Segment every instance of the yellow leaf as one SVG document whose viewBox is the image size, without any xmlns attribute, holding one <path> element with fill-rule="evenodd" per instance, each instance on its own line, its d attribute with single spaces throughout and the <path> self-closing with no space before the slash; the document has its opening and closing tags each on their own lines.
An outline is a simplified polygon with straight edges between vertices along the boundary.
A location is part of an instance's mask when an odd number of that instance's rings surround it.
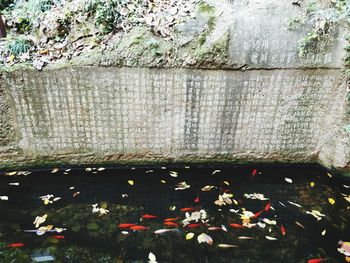
<svg viewBox="0 0 350 263">
<path fill-rule="evenodd" d="M 335 200 L 332 198 L 328 198 L 328 202 L 332 205 L 336 204 L 335 203 Z"/>
<path fill-rule="evenodd" d="M 310 182 L 310 187 L 314 187 L 315 185 L 315 183 L 314 182 Z"/>
<path fill-rule="evenodd" d="M 227 181 L 224 181 L 224 185 L 225 184 L 229 186 L 231 184 Z"/>
<path fill-rule="evenodd" d="M 13 55 L 12 53 L 8 59 L 11 64 L 14 60 L 15 58 L 15 57 L 14 53 Z"/>
<path fill-rule="evenodd" d="M 128 184 L 130 185 L 134 185 L 134 181 L 132 180 L 128 180 Z"/>
<path fill-rule="evenodd" d="M 186 240 L 189 240 L 193 238 L 194 237 L 194 233 L 190 232 L 191 233 L 186 234 Z"/>
</svg>

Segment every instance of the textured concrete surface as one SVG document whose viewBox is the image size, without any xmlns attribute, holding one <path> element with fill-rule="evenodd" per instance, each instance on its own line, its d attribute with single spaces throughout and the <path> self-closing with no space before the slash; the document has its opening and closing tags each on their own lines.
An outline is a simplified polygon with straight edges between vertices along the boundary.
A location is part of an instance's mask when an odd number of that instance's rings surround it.
<svg viewBox="0 0 350 263">
<path fill-rule="evenodd" d="M 99 158 L 91 161 L 112 161 L 136 159 L 145 160 L 194 160 L 222 158 L 230 160 L 280 162 L 304 162 L 315 161 L 321 153 L 331 159 L 328 165 L 344 166 L 349 157 L 348 152 L 337 148 L 338 139 L 333 136 L 348 138 L 346 132 L 340 133 L 345 121 L 334 116 L 339 112 L 346 91 L 344 74 L 337 70 L 276 70 L 218 71 L 179 69 L 146 69 L 86 67 L 41 72 L 17 71 L 11 74 L 5 85 L 15 118 L 14 122 L 19 134 L 17 138 L 18 157 L 30 162 L 43 156 L 55 157 L 62 161 L 86 162 L 91 160 L 91 155 Z M 336 155 L 338 163 L 331 157 Z M 15 160 L 12 153 L 9 159 Z"/>
<path fill-rule="evenodd" d="M 298 56 L 299 41 L 309 31 L 308 23 L 294 30 L 287 30 L 288 18 L 301 15 L 305 10 L 288 0 L 246 1 L 206 1 L 215 8 L 209 13 L 198 13 L 197 17 L 178 27 L 178 38 L 173 42 L 167 42 L 158 38 L 141 28 L 135 28 L 131 32 L 118 34 L 110 41 L 111 45 L 105 49 L 96 49 L 70 61 L 61 61 L 51 65 L 43 72 L 21 68 L 11 68 L 9 72 L 2 71 L 0 86 L 0 166 L 34 163 L 50 163 L 57 162 L 80 163 L 163 161 L 281 162 L 319 162 L 328 167 L 346 173 L 350 173 L 350 134 L 343 129 L 350 121 L 346 82 L 343 64 L 346 31 L 342 28 L 335 29 L 325 49 L 321 51 L 317 49 L 310 50 L 303 59 Z M 157 43 L 157 52 L 153 52 L 147 44 L 150 38 Z M 209 21 L 213 16 L 215 21 L 210 28 Z"/>
</svg>

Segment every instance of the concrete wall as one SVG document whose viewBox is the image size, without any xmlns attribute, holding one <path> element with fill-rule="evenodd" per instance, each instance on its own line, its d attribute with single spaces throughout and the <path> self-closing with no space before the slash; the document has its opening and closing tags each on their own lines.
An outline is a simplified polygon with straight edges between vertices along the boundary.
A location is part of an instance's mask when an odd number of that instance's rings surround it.
<svg viewBox="0 0 350 263">
<path fill-rule="evenodd" d="M 239 1 L 229 2 L 207 0 L 216 7 L 217 23 L 201 49 L 202 59 L 195 55 L 176 60 L 166 66 L 170 69 L 156 69 L 116 67 L 115 61 L 123 61 L 121 65 L 127 65 L 133 58 L 124 58 L 118 50 L 124 40 L 120 40 L 114 51 L 95 53 L 72 61 L 72 65 L 61 68 L 59 63 L 42 72 L 31 70 L 15 70 L 9 73 L 3 73 L 0 89 L 0 166 L 48 162 L 87 163 L 145 161 L 198 161 L 202 160 L 248 162 L 310 162 L 317 161 L 346 173 L 350 170 L 350 137 L 344 128 L 350 121 L 348 112 L 346 78 L 343 68 L 345 30 L 336 29 L 326 49 L 321 52 L 313 50 L 302 59 L 298 55 L 299 41 L 308 29 L 308 24 L 296 32 L 286 29 L 286 18 L 302 12 L 288 1 L 251 1 L 244 5 Z M 192 20 L 179 29 L 179 34 L 191 36 Z M 226 45 L 221 46 L 217 57 L 212 51 L 223 38 Z M 132 54 L 134 46 L 122 53 Z M 215 70 L 196 69 L 200 65 Z M 291 8 L 285 8 L 288 2 Z M 223 68 L 230 70 L 217 70 Z"/>
</svg>

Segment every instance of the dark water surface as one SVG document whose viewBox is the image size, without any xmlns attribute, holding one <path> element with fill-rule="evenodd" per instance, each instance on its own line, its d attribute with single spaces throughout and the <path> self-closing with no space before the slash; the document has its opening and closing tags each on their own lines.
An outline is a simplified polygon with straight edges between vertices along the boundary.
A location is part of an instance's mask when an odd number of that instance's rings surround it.
<svg viewBox="0 0 350 263">
<path fill-rule="evenodd" d="M 345 256 L 338 251 L 340 239 L 345 242 L 350 240 L 350 202 L 345 199 L 350 196 L 349 180 L 329 176 L 326 171 L 318 167 L 296 167 L 198 167 L 155 168 L 117 169 L 74 169 L 66 171 L 62 169 L 54 173 L 49 170 L 32 171 L 29 175 L 0 172 L 0 183 L 0 206 L 0 262 L 116 262 L 307 262 L 312 259 L 322 258 L 329 262 L 345 262 Z M 249 199 L 244 194 L 262 193 L 269 200 Z M 46 218 L 47 219 L 36 227 L 33 223 L 37 216 Z M 119 225 L 128 223 L 138 225 L 133 230 Z M 154 234 L 159 229 L 173 229 L 164 233 Z M 54 195 L 45 202 L 40 196 Z M 187 208 L 189 219 L 184 222 L 186 215 L 183 208 Z M 184 190 L 175 190 L 180 182 L 187 182 L 179 187 Z M 203 216 L 197 221 L 193 220 L 197 214 Z M 198 236 L 207 240 L 199 244 Z M 168 220 L 168 225 L 164 225 L 165 218 L 176 218 Z M 141 218 L 152 214 L 157 218 Z M 218 198 L 224 194 L 224 201 Z M 187 233 L 193 233 L 193 238 L 185 240 L 192 236 Z M 150 252 L 155 255 L 155 261 Z"/>
</svg>

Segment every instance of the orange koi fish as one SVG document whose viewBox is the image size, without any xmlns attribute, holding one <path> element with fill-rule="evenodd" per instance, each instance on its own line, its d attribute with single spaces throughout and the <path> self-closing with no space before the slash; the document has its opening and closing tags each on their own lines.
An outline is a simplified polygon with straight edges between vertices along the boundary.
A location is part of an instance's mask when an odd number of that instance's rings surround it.
<svg viewBox="0 0 350 263">
<path fill-rule="evenodd" d="M 179 219 L 179 217 L 175 217 L 177 218 L 168 218 L 164 219 L 164 222 L 170 222 L 175 221 Z"/>
<path fill-rule="evenodd" d="M 178 227 L 178 224 L 174 222 L 170 221 L 169 221 L 162 223 L 166 226 L 173 227 Z"/>
<path fill-rule="evenodd" d="M 323 258 L 318 258 L 316 259 L 317 258 L 308 260 L 308 263 L 319 263 L 325 261 L 325 259 Z"/>
<path fill-rule="evenodd" d="M 9 244 L 8 247 L 13 247 L 14 248 L 18 247 L 22 247 L 25 245 L 22 243 L 11 243 L 13 244 Z"/>
<path fill-rule="evenodd" d="M 245 226 L 235 223 L 233 223 L 229 225 L 233 228 L 240 229 L 245 228 Z"/>
<path fill-rule="evenodd" d="M 201 226 L 201 224 L 198 224 L 195 223 L 187 225 L 188 228 L 196 228 Z"/>
<path fill-rule="evenodd" d="M 261 210 L 263 211 L 260 211 L 256 213 L 255 213 L 253 217 L 256 218 L 260 216 L 265 210 Z"/>
<path fill-rule="evenodd" d="M 134 225 L 130 227 L 131 230 L 136 231 L 142 231 L 150 229 L 149 228 L 149 227 L 138 225 Z"/>
<path fill-rule="evenodd" d="M 257 175 L 257 169 L 253 169 L 251 173 L 251 174 L 253 177 Z"/>
<path fill-rule="evenodd" d="M 56 235 L 52 237 L 52 238 L 60 240 L 61 239 L 65 239 L 65 236 L 61 235 Z"/>
<path fill-rule="evenodd" d="M 129 228 L 133 226 L 136 226 L 136 224 L 126 223 L 122 223 L 121 225 L 120 223 L 118 227 L 121 229 L 125 229 Z"/>
<path fill-rule="evenodd" d="M 149 214 L 146 214 L 142 215 L 142 218 L 147 219 L 152 219 L 157 218 L 157 216 Z"/>
<path fill-rule="evenodd" d="M 286 230 L 285 227 L 281 224 L 280 229 L 283 236 L 287 235 L 286 234 Z"/>
<path fill-rule="evenodd" d="M 196 210 L 196 208 L 192 207 L 187 207 L 179 209 L 183 212 L 190 212 Z"/>
</svg>

